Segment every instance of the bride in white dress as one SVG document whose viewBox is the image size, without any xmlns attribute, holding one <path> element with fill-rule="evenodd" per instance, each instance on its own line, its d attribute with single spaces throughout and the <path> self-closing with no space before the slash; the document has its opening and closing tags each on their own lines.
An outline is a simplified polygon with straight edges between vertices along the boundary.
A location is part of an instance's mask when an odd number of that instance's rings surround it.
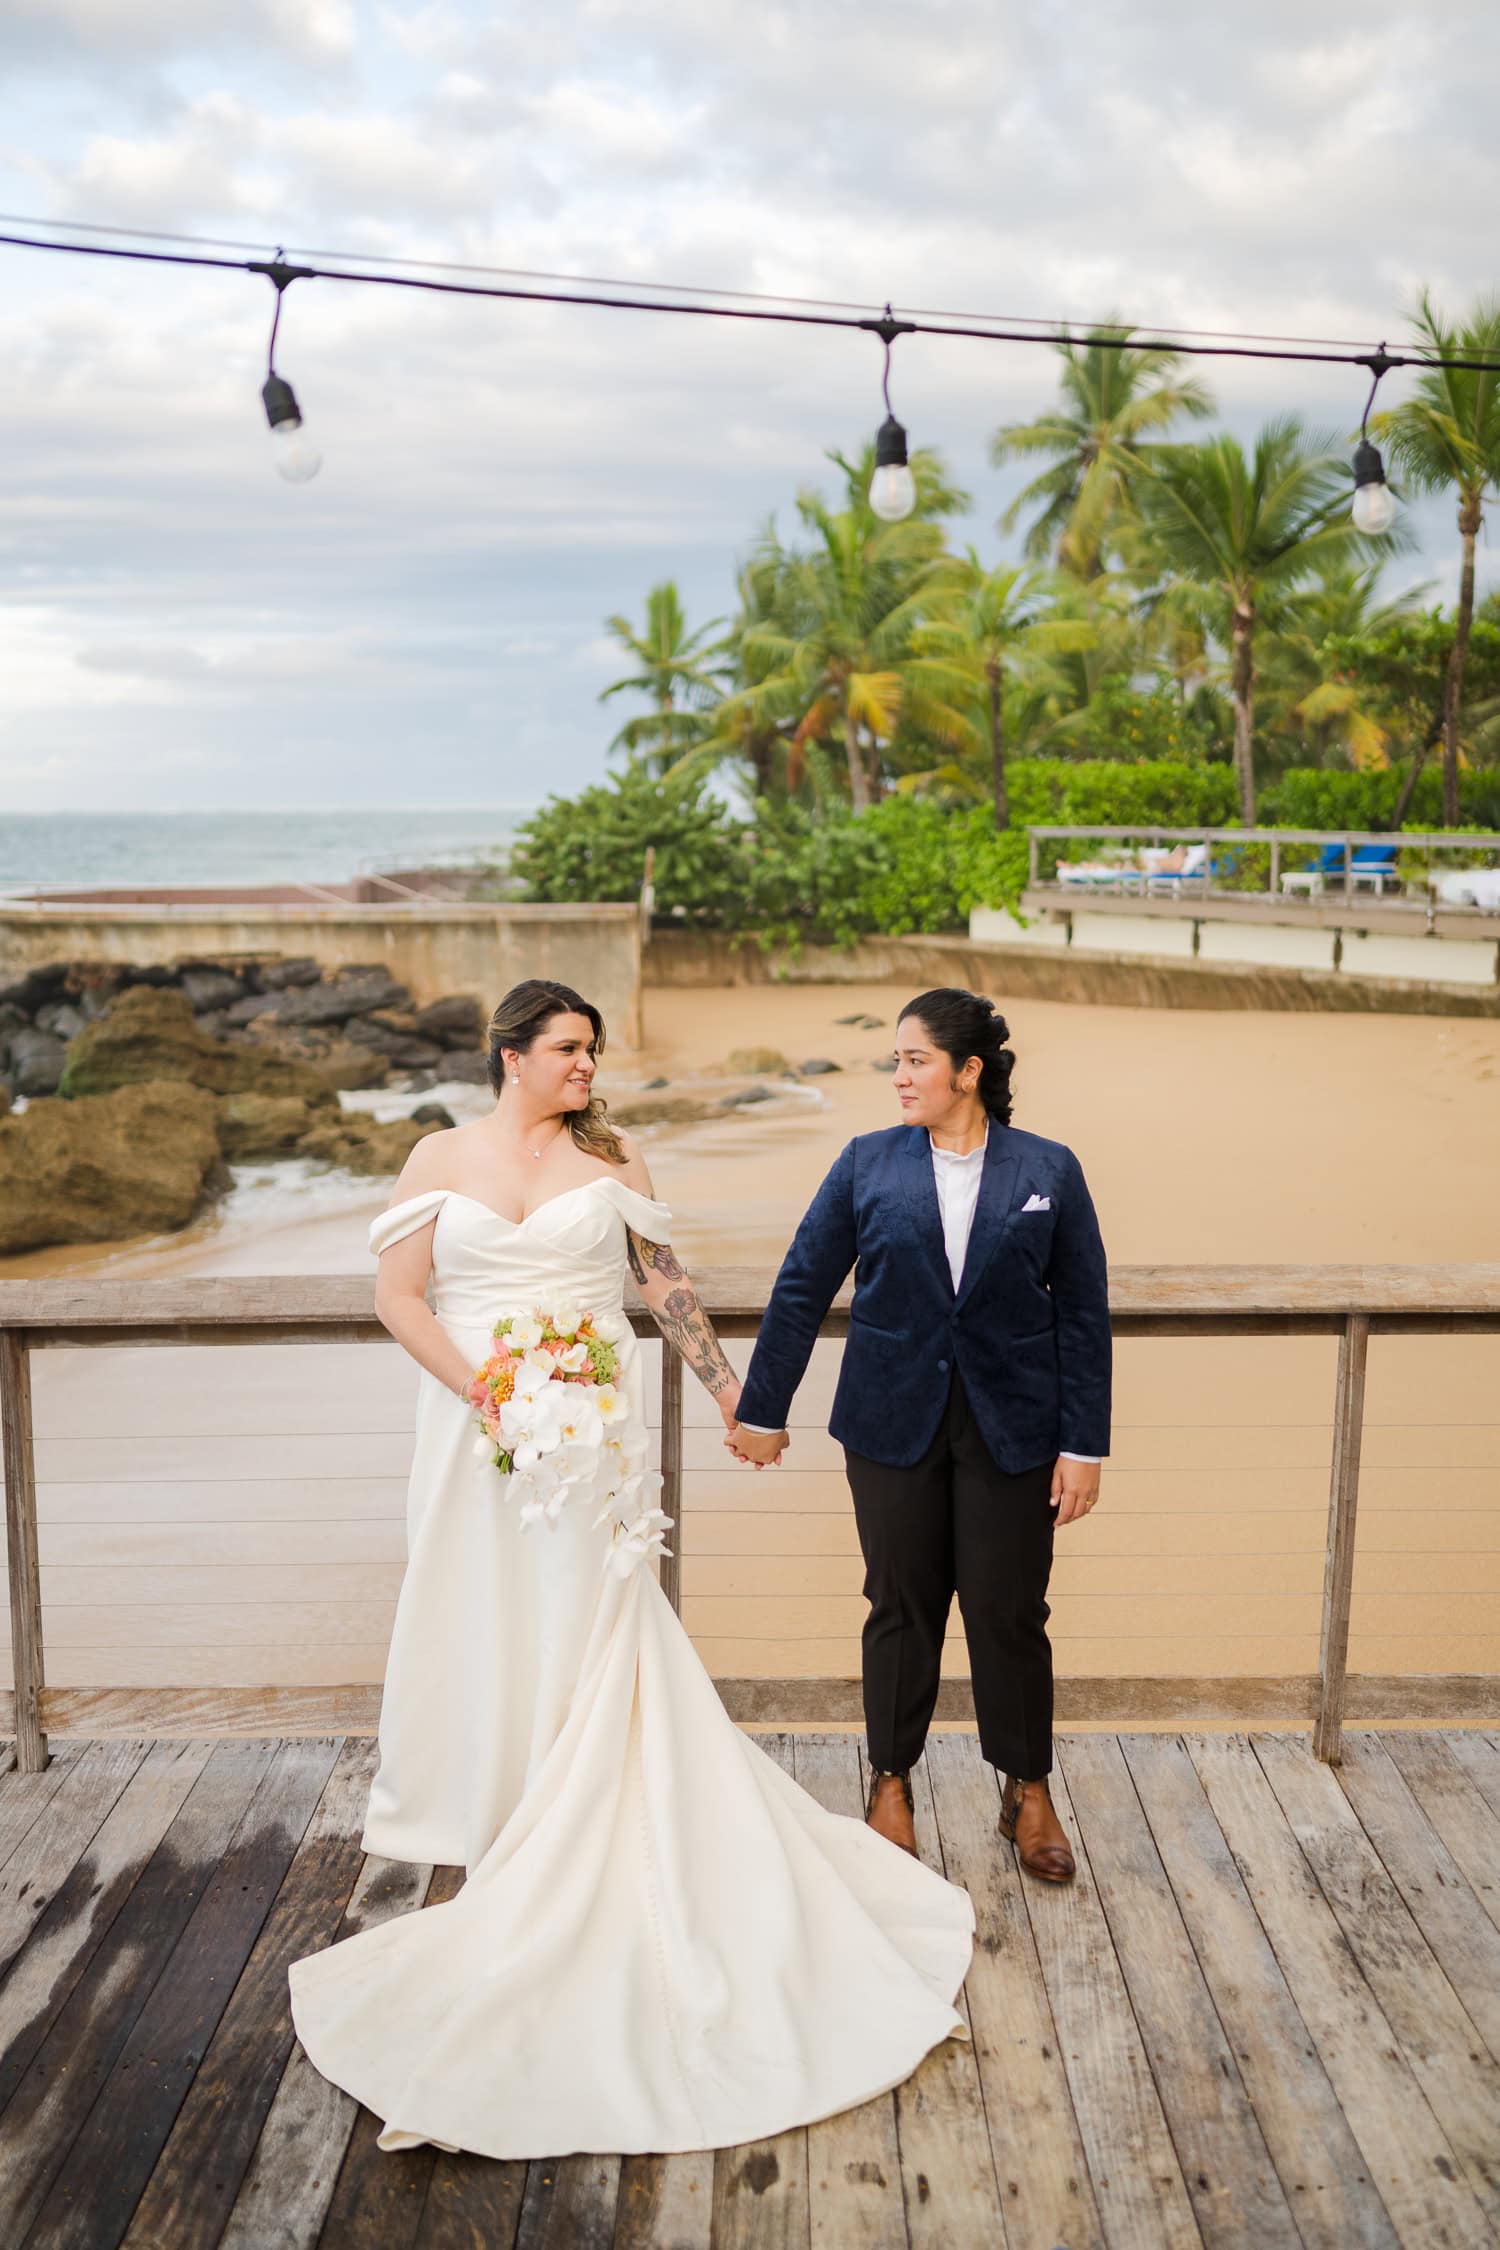
<svg viewBox="0 0 1500 2250">
<path fill-rule="evenodd" d="M 969 1962 L 974 1918 L 968 1896 L 857 1821 L 826 1813 L 733 1725 L 657 1581 L 647 1527 L 633 1540 L 586 1499 L 529 1528 L 477 1438 L 467 1389 L 499 1315 L 568 1306 L 618 1315 L 628 1265 L 669 1346 L 679 1347 L 732 1426 L 740 1386 L 670 1245 L 670 1218 L 629 1140 L 609 1127 L 590 1087 L 604 1032 L 596 1010 L 566 987 L 532 979 L 506 996 L 489 1027 L 494 1112 L 418 1143 L 372 1236 L 380 1317 L 422 1367 L 408 1507 L 409 1558 L 392 1636 L 363 1848 L 389 1858 L 466 1866 L 467 1880 L 453 1901 L 380 1924 L 290 1967 L 292 2019 L 314 2065 L 384 2119 L 383 2150 L 429 2143 L 500 2158 L 700 2150 L 760 2139 L 869 2099 L 903 2080 L 933 2045 L 964 2030 L 953 2004 Z M 644 1461 L 646 1438 L 635 1342 L 624 1323 L 618 1367 L 628 1460 Z"/>
</svg>

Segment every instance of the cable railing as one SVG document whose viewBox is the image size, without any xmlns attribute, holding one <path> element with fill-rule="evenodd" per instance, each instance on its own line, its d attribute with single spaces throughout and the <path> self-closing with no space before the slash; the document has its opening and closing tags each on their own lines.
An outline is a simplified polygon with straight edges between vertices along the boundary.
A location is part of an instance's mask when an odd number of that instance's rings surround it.
<svg viewBox="0 0 1500 2250">
<path fill-rule="evenodd" d="M 1256 827 L 1040 824 L 1030 827 L 1028 890 L 1053 900 L 1132 897 L 1187 909 L 1212 899 L 1216 911 L 1236 902 L 1302 915 L 1320 908 L 1383 907 L 1432 925 L 1439 916 L 1471 921 L 1500 916 L 1500 833 L 1473 830 L 1373 832 Z M 1070 856 L 1078 843 L 1098 848 L 1090 859 Z"/>
<path fill-rule="evenodd" d="M 1373 1336 L 1500 1335 L 1500 1265 L 1234 1266 L 1117 1267 L 1110 1278 L 1112 1326 L 1118 1339 L 1328 1337 L 1339 1343 L 1330 1418 L 1332 1441 L 1315 1671 L 1060 1674 L 1056 1690 L 1060 1723 L 1311 1723 L 1318 1756 L 1337 1762 L 1344 1719 L 1427 1720 L 1500 1717 L 1500 1672 L 1350 1672 L 1349 1651 L 1369 1343 Z M 32 1389 L 34 1355 L 56 1349 L 388 1342 L 373 1312 L 371 1282 L 360 1276 L 230 1276 L 113 1281 L 89 1276 L 0 1283 L 0 1425 L 3 1435 L 14 1688 L 0 1705 L 0 1726 L 15 1735 L 18 1767 L 33 1772 L 47 1764 L 47 1734 L 371 1731 L 379 1714 L 377 1685 L 46 1686 Z M 744 1636 L 699 1634 L 729 1713 L 747 1725 L 838 1725 L 860 1718 L 860 1687 L 852 1673 L 718 1674 L 712 1647 L 741 1645 Z M 663 1345 L 660 1374 L 662 1505 L 677 1523 L 662 1588 L 681 1610 L 683 1534 L 690 1531 L 691 1421 L 685 1421 L 682 1361 Z M 721 1335 L 740 1340 L 756 1334 L 772 1276 L 762 1268 L 717 1268 L 700 1275 L 699 1291 Z M 974 1703 L 967 1678 L 944 1678 L 937 1720 L 972 1724 Z M 848 1332 L 848 1294 L 833 1306 L 821 1334 L 835 1342 Z M 775 1638 L 836 1646 L 843 1632 L 792 1633 Z M 639 1336 L 656 1337 L 651 1316 L 635 1304 L 629 1314 Z"/>
</svg>

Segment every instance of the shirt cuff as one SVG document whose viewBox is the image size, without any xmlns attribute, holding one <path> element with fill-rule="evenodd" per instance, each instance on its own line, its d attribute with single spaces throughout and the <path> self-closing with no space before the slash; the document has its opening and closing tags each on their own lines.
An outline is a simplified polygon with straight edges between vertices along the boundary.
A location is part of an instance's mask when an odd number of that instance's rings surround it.
<svg viewBox="0 0 1500 2250">
<path fill-rule="evenodd" d="M 773 1429 L 769 1426 L 753 1424 L 741 1421 L 737 1425 L 743 1429 L 758 1434 L 780 1434 L 779 1429 Z"/>
<path fill-rule="evenodd" d="M 1061 1449 L 1058 1458 L 1064 1458 L 1080 1462 L 1098 1464 L 1103 1457 L 1097 1456 L 1087 1456 Z"/>
</svg>

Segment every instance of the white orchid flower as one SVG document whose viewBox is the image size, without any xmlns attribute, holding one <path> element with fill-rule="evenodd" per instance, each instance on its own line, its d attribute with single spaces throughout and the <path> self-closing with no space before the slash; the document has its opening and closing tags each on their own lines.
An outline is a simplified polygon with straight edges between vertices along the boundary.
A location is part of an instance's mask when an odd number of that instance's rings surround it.
<svg viewBox="0 0 1500 2250">
<path fill-rule="evenodd" d="M 577 1341 L 555 1356 L 555 1365 L 566 1374 L 578 1374 L 590 1364 L 587 1345 Z"/>
<path fill-rule="evenodd" d="M 619 1345 L 631 1330 L 628 1322 L 620 1313 L 604 1312 L 593 1315 L 595 1333 L 601 1341 L 610 1345 Z"/>
<path fill-rule="evenodd" d="M 666 1557 L 665 1532 L 672 1528 L 673 1520 L 657 1509 L 643 1510 L 633 1521 L 624 1525 L 605 1555 L 605 1569 L 621 1579 L 627 1578 L 652 1556 Z"/>
<path fill-rule="evenodd" d="M 554 1363 L 552 1355 L 539 1351 L 526 1354 L 517 1365 L 514 1378 L 513 1399 L 529 1399 L 537 1395 L 553 1379 Z"/>
<path fill-rule="evenodd" d="M 564 1443 L 588 1446 L 596 1452 L 602 1441 L 603 1433 L 602 1419 L 587 1390 L 582 1386 L 559 1386 L 563 1399 L 559 1425 L 560 1438 Z"/>
<path fill-rule="evenodd" d="M 610 1425 L 622 1422 L 628 1414 L 629 1402 L 625 1393 L 612 1383 L 603 1383 L 594 1387 L 591 1394 L 593 1402 L 607 1430 Z"/>
<path fill-rule="evenodd" d="M 487 1436 L 481 1436 L 474 1441 L 473 1450 L 475 1458 L 492 1463 L 496 1450 L 496 1442 Z"/>
</svg>

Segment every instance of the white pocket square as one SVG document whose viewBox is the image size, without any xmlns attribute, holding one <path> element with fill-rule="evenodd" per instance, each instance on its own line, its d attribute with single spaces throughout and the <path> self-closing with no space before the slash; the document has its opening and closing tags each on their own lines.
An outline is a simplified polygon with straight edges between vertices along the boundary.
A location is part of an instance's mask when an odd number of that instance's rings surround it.
<svg viewBox="0 0 1500 2250">
<path fill-rule="evenodd" d="M 1024 1213 L 1050 1210 L 1050 1197 L 1032 1194 L 1022 1208 Z"/>
</svg>

